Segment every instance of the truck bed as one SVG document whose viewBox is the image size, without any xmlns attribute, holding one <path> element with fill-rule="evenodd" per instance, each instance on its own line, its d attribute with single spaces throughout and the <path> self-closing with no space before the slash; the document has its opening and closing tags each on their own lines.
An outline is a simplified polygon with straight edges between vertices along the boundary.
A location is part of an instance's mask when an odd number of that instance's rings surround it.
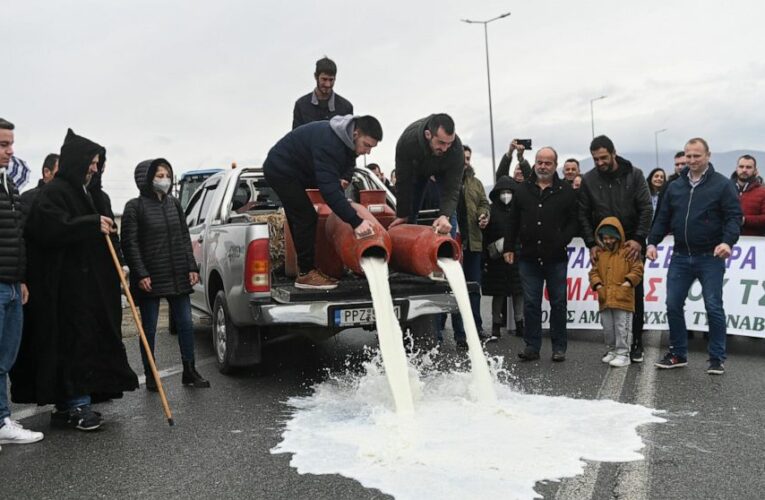
<svg viewBox="0 0 765 500">
<path fill-rule="evenodd" d="M 276 302 L 286 303 L 321 301 L 371 301 L 368 283 L 364 277 L 350 276 L 343 278 L 339 283 L 337 288 L 332 290 L 307 290 L 294 287 L 294 279 L 283 276 L 276 278 L 272 286 L 272 297 Z M 452 292 L 448 282 L 432 280 L 424 277 L 403 273 L 392 273 L 389 278 L 390 287 L 393 298 L 404 298 L 417 295 L 432 294 L 446 294 Z M 469 291 L 478 291 L 478 283 L 471 282 L 467 284 Z"/>
</svg>

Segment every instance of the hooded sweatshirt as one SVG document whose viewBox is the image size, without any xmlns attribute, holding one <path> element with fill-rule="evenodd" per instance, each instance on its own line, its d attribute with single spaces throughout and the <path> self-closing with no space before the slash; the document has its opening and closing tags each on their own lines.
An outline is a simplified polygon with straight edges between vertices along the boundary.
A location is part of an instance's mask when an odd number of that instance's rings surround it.
<svg viewBox="0 0 765 500">
<path fill-rule="evenodd" d="M 340 179 L 350 180 L 355 166 L 356 156 L 353 135 L 355 124 L 353 115 L 335 116 L 329 121 L 319 121 L 300 126 L 287 134 L 271 148 L 263 165 L 266 178 L 273 177 L 292 182 L 296 182 L 305 189 L 318 188 L 327 204 L 341 219 L 355 228 L 363 222 L 348 201 L 340 185 Z"/>
<path fill-rule="evenodd" d="M 635 312 L 635 287 L 642 281 L 643 271 L 643 265 L 641 260 L 630 261 L 627 256 L 628 252 L 624 245 L 625 241 L 625 233 L 619 220 L 615 217 L 607 217 L 601 221 L 594 233 L 595 240 L 603 249 L 589 274 L 591 287 L 594 291 L 599 285 L 598 296 L 600 310 L 609 309 L 618 309 L 631 312 Z M 612 226 L 619 232 L 619 238 L 614 249 L 610 251 L 600 238 L 600 229 L 606 226 Z M 632 285 L 628 287 L 621 285 L 627 280 Z"/>
</svg>

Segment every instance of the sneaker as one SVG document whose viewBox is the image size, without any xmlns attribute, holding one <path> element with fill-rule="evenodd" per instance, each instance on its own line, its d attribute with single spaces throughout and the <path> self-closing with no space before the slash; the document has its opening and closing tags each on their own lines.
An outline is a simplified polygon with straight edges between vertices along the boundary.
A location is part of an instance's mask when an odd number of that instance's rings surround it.
<svg viewBox="0 0 765 500">
<path fill-rule="evenodd" d="M 722 375 L 725 371 L 723 362 L 717 359 L 711 359 L 708 366 L 707 373 L 711 375 Z"/>
<path fill-rule="evenodd" d="M 626 354 L 616 354 L 612 360 L 608 363 L 612 367 L 617 367 L 617 368 L 629 366 L 631 363 L 630 356 Z"/>
<path fill-rule="evenodd" d="M 607 364 L 614 360 L 617 355 L 616 353 L 612 351 L 608 351 L 602 358 L 601 360 L 602 362 Z"/>
<path fill-rule="evenodd" d="M 643 349 L 641 345 L 637 347 L 633 347 L 631 350 L 630 354 L 630 358 L 631 362 L 636 363 L 642 363 L 644 359 Z"/>
<path fill-rule="evenodd" d="M 5 444 L 27 444 L 36 442 L 42 440 L 44 436 L 43 433 L 32 431 L 25 429 L 17 422 L 6 416 L 3 427 L 0 427 L 0 443 Z"/>
<path fill-rule="evenodd" d="M 102 424 L 102 418 L 100 413 L 93 411 L 89 405 L 85 405 L 76 408 L 64 411 L 54 411 L 51 415 L 51 423 L 59 425 L 73 428 L 84 431 L 92 431 L 98 429 Z"/>
<path fill-rule="evenodd" d="M 676 368 L 683 367 L 687 366 L 687 359 L 673 354 L 670 352 L 668 352 L 663 359 L 656 363 L 655 364 L 656 367 L 662 369 L 671 369 Z"/>
<path fill-rule="evenodd" d="M 493 324 L 492 327 L 490 340 L 498 340 L 501 336 L 501 325 Z"/>
<path fill-rule="evenodd" d="M 527 347 L 524 351 L 518 353 L 518 357 L 523 361 L 531 361 L 538 360 L 540 357 L 539 352 L 531 349 Z"/>
<path fill-rule="evenodd" d="M 318 269 L 315 270 L 324 278 L 335 283 L 338 283 L 339 281 L 338 279 L 330 276 L 326 274 L 322 271 Z"/>
<path fill-rule="evenodd" d="M 552 354 L 552 358 L 551 358 L 553 362 L 561 362 L 565 361 L 566 357 L 565 352 L 559 351 L 557 351 Z"/>
<path fill-rule="evenodd" d="M 294 284 L 295 287 L 300 289 L 327 290 L 336 288 L 338 284 L 337 280 L 328 277 L 316 269 L 313 269 L 307 273 L 299 275 Z"/>
</svg>

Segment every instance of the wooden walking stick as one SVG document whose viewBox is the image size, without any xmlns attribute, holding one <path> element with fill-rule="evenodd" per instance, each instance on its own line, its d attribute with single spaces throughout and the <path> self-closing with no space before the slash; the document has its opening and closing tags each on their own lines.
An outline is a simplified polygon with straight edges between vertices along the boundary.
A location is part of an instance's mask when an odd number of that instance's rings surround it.
<svg viewBox="0 0 765 500">
<path fill-rule="evenodd" d="M 172 415 L 156 366 L 154 358 L 140 320 L 135 304 L 113 244 L 109 235 L 105 235 L 106 241 L 121 282 L 124 291 L 130 305 L 133 317 L 138 330 L 140 339 L 143 345 L 150 367 L 154 379 L 156 383 L 166 417 L 169 425 L 173 427 L 174 423 Z"/>
</svg>

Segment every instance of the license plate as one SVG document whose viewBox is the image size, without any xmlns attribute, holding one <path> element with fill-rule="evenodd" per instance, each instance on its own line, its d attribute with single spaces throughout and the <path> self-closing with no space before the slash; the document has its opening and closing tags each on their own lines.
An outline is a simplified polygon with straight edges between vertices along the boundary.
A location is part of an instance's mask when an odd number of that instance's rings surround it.
<svg viewBox="0 0 765 500">
<path fill-rule="evenodd" d="M 370 306 L 371 307 L 363 307 L 336 309 L 334 312 L 334 325 L 340 327 L 369 325 L 375 323 L 375 313 L 374 308 Z M 394 305 L 394 309 L 397 319 L 401 319 L 401 305 Z"/>
</svg>

